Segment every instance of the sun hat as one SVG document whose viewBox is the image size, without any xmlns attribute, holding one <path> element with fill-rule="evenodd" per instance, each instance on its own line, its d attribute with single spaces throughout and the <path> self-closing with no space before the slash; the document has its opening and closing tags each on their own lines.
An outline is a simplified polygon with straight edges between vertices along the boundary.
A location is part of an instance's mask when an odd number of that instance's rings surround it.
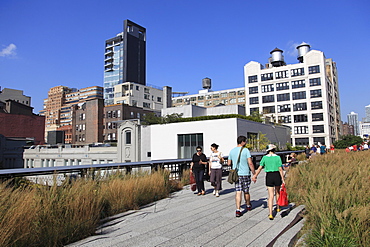
<svg viewBox="0 0 370 247">
<path fill-rule="evenodd" d="M 273 149 L 276 149 L 276 146 L 273 144 L 269 144 L 267 147 L 267 151 L 266 149 L 267 152 Z"/>
</svg>

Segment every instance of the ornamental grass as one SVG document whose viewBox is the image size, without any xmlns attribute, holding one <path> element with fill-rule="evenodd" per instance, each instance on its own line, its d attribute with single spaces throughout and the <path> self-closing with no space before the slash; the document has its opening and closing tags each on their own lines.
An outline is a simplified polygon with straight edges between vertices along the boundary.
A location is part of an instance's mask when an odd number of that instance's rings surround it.
<svg viewBox="0 0 370 247">
<path fill-rule="evenodd" d="M 181 189 L 183 183 L 169 180 L 169 171 L 161 171 L 150 174 L 146 173 L 137 173 L 133 175 L 124 175 L 119 172 L 104 178 L 102 177 L 93 179 L 89 178 L 66 181 L 62 186 L 43 186 L 35 184 L 25 183 L 19 186 L 7 183 L 0 183 L 0 246 L 62 246 L 82 239 L 94 234 L 99 224 L 100 220 L 106 217 L 132 209 L 137 209 L 141 206 L 168 196 L 170 192 Z"/>
<path fill-rule="evenodd" d="M 347 153 L 341 150 L 336 150 L 334 154 L 330 153 L 323 155 L 318 155 L 306 164 L 302 164 L 290 169 L 287 181 L 289 200 L 300 204 L 304 204 L 307 211 L 306 215 L 307 219 L 303 232 L 306 236 L 305 241 L 306 246 L 370 246 L 370 195 L 369 191 L 370 173 L 370 151 L 364 151 Z"/>
</svg>

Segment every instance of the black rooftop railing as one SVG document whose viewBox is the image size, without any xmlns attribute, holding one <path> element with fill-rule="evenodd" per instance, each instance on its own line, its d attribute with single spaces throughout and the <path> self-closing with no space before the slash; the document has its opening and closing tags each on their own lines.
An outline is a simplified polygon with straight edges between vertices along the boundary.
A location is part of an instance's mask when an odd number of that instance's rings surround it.
<svg viewBox="0 0 370 247">
<path fill-rule="evenodd" d="M 166 169 L 170 171 L 172 179 L 178 179 L 182 177 L 182 172 L 190 167 L 191 159 L 166 159 L 162 160 L 158 160 L 134 162 L 118 163 L 98 164 L 71 166 L 60 166 L 48 167 L 32 168 L 10 169 L 4 169 L 0 170 L 0 178 L 5 179 L 30 176 L 48 175 L 59 174 L 77 174 L 82 177 L 89 173 L 89 171 L 114 170 L 119 169 L 124 171 L 129 174 L 136 168 L 149 168 L 152 170 Z M 260 160 L 265 153 L 251 153 L 253 162 L 257 168 Z M 298 154 L 305 151 L 301 150 L 299 151 L 291 151 L 277 152 L 276 154 L 282 158 L 283 164 L 285 161 L 285 156 L 293 152 Z M 227 172 L 231 168 L 227 166 L 227 156 L 225 156 L 225 161 L 223 167 L 224 176 Z"/>
</svg>

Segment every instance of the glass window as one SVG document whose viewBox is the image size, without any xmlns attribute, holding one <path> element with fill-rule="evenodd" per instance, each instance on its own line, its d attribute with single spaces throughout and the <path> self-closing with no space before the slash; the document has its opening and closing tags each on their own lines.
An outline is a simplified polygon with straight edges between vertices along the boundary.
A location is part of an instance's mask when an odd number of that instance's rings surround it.
<svg viewBox="0 0 370 247">
<path fill-rule="evenodd" d="M 323 121 L 324 120 L 323 115 L 323 113 L 313 113 L 312 116 L 312 121 Z"/>
<path fill-rule="evenodd" d="M 300 146 L 305 146 L 309 145 L 309 138 L 295 138 L 295 145 Z"/>
<path fill-rule="evenodd" d="M 295 126 L 294 129 L 294 134 L 308 134 L 308 126 Z"/>
<path fill-rule="evenodd" d="M 125 134 L 125 144 L 131 144 L 131 131 L 126 131 Z"/>
<path fill-rule="evenodd" d="M 300 111 L 307 110 L 307 103 L 295 103 L 297 104 L 293 104 L 293 111 Z"/>
<path fill-rule="evenodd" d="M 196 147 L 198 146 L 203 147 L 203 134 L 201 133 L 198 133 L 194 134 L 179 134 L 178 137 L 178 158 L 182 159 L 187 158 L 191 158 L 192 156 L 196 151 Z"/>
<path fill-rule="evenodd" d="M 230 92 L 229 93 L 229 97 L 231 97 L 236 96 L 236 92 L 234 91 Z"/>
<path fill-rule="evenodd" d="M 245 91 L 244 90 L 240 90 L 239 92 L 238 90 L 238 95 L 240 96 L 245 95 Z"/>
<path fill-rule="evenodd" d="M 256 87 L 249 87 L 249 94 L 254 94 L 258 93 L 258 86 L 254 86 Z"/>
<path fill-rule="evenodd" d="M 236 99 L 234 98 L 232 99 L 230 99 L 229 103 L 232 104 L 236 103 Z"/>
<path fill-rule="evenodd" d="M 293 92 L 292 95 L 292 99 L 295 100 L 302 99 L 306 99 L 306 92 L 304 91 L 300 91 L 302 92 Z"/>
<path fill-rule="evenodd" d="M 261 81 L 273 80 L 273 73 L 267 73 L 265 74 L 261 74 Z"/>
<path fill-rule="evenodd" d="M 278 105 L 277 107 L 277 111 L 278 113 L 283 112 L 289 112 L 291 111 L 291 107 L 290 104 L 287 104 L 283 105 Z"/>
<path fill-rule="evenodd" d="M 313 133 L 324 133 L 324 125 L 313 125 Z"/>
<path fill-rule="evenodd" d="M 304 75 L 304 68 L 300 68 L 296 69 L 291 69 L 291 75 L 292 77 Z"/>
<path fill-rule="evenodd" d="M 323 137 L 314 137 L 314 143 L 316 144 L 320 143 L 321 144 L 325 144 L 325 138 Z"/>
<path fill-rule="evenodd" d="M 274 99 L 274 95 L 266 95 L 268 96 L 263 96 L 262 98 L 262 102 L 265 103 L 274 102 L 275 100 Z"/>
<path fill-rule="evenodd" d="M 276 91 L 284 90 L 288 90 L 289 88 L 289 84 L 288 82 L 285 82 L 281 83 L 276 83 Z"/>
<path fill-rule="evenodd" d="M 258 82 L 258 78 L 257 75 L 252 75 L 254 76 L 248 76 L 248 82 L 251 83 Z"/>
<path fill-rule="evenodd" d="M 292 88 L 292 89 L 297 88 L 301 88 L 305 87 L 305 80 L 296 80 L 298 81 L 293 81 L 291 82 Z"/>
<path fill-rule="evenodd" d="M 294 115 L 294 120 L 295 124 L 297 122 L 306 122 L 308 121 L 307 114 L 303 114 L 299 115 Z"/>
<path fill-rule="evenodd" d="M 311 74 L 320 73 L 320 69 L 319 65 L 315 65 L 317 66 L 309 66 L 308 68 L 309 74 Z"/>
<path fill-rule="evenodd" d="M 288 78 L 288 72 L 286 69 L 285 71 L 281 71 L 275 72 L 275 75 L 276 79 L 287 78 Z"/>
<path fill-rule="evenodd" d="M 275 107 L 273 106 L 264 106 L 262 110 L 264 114 L 273 113 L 275 113 Z"/>
<path fill-rule="evenodd" d="M 321 91 L 321 89 L 317 89 L 319 90 L 311 90 L 310 93 L 311 98 L 321 97 L 322 96 Z"/>
<path fill-rule="evenodd" d="M 278 122 L 281 123 L 291 123 L 291 116 L 289 115 L 287 116 L 278 116 Z"/>
<path fill-rule="evenodd" d="M 198 100 L 204 100 L 204 96 L 198 96 Z"/>
<path fill-rule="evenodd" d="M 262 93 L 266 92 L 270 92 L 274 91 L 274 86 L 273 84 L 269 84 L 267 85 L 262 85 L 261 88 Z"/>
<path fill-rule="evenodd" d="M 287 93 L 283 94 L 277 94 L 277 100 L 278 102 L 282 101 L 286 101 L 290 100 L 290 93 Z"/>
<path fill-rule="evenodd" d="M 317 86 L 321 85 L 321 79 L 319 78 L 311 78 L 313 79 L 309 79 L 310 86 Z"/>
<path fill-rule="evenodd" d="M 259 102 L 258 97 L 252 97 L 249 99 L 250 103 L 251 104 L 259 104 Z"/>
<path fill-rule="evenodd" d="M 322 101 L 314 101 L 316 102 L 311 102 L 311 108 L 312 110 L 317 109 L 322 109 L 323 108 L 322 105 Z"/>
<path fill-rule="evenodd" d="M 259 108 L 257 107 L 255 108 L 250 108 L 250 115 L 251 115 L 255 112 L 259 113 Z"/>
</svg>

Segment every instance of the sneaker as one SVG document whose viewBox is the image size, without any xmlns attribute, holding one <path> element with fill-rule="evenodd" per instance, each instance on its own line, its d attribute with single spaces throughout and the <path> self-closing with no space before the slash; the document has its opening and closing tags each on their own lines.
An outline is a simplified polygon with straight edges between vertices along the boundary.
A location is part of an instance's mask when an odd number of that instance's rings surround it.
<svg viewBox="0 0 370 247">
<path fill-rule="evenodd" d="M 217 197 L 219 197 L 219 193 L 217 191 L 215 195 Z"/>
<path fill-rule="evenodd" d="M 276 212 L 280 212 L 282 210 L 280 208 L 276 208 Z"/>
<path fill-rule="evenodd" d="M 241 211 L 237 210 L 236 211 L 236 217 L 241 217 L 243 214 Z"/>
<path fill-rule="evenodd" d="M 274 219 L 273 215 L 269 215 L 268 217 L 271 221 L 272 220 Z"/>
<path fill-rule="evenodd" d="M 247 205 L 246 207 L 247 211 L 251 211 L 252 209 L 252 205 Z"/>
<path fill-rule="evenodd" d="M 213 195 L 216 195 L 216 190 L 214 190 L 213 193 Z"/>
</svg>

